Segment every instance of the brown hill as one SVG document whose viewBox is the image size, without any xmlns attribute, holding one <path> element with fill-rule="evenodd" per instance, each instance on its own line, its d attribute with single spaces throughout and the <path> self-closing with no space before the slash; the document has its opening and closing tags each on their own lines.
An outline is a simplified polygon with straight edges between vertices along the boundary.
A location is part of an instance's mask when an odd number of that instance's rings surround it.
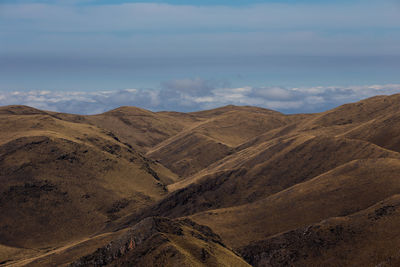
<svg viewBox="0 0 400 267">
<path fill-rule="evenodd" d="M 174 189 L 180 188 L 159 202 L 156 206 L 151 209 L 154 215 L 171 216 L 182 216 L 205 210 L 232 206 L 249 203 L 261 199 L 290 187 L 298 183 L 306 181 L 346 163 L 356 159 L 379 158 L 399 158 L 399 154 L 364 141 L 343 138 L 300 136 L 286 140 L 275 139 L 257 146 L 243 150 L 225 158 L 212 166 L 215 168 L 199 173 L 202 174 L 168 186 Z"/>
<path fill-rule="evenodd" d="M 219 236 L 213 233 L 211 229 L 205 226 L 199 225 L 188 219 L 178 220 L 171 220 L 167 218 L 149 217 L 132 226 L 121 231 L 99 237 L 92 238 L 78 244 L 69 245 L 30 260 L 12 263 L 18 266 L 25 264 L 32 266 L 147 266 L 250 266 L 246 262 L 224 245 Z"/>
<path fill-rule="evenodd" d="M 156 151 L 151 151 L 145 155 L 154 159 L 155 159 L 183 178 L 196 173 L 233 152 L 232 148 L 209 137 L 202 134 L 191 131 L 189 134 L 174 136 L 173 140 L 167 138 L 168 144 L 161 143 L 160 147 Z"/>
<path fill-rule="evenodd" d="M 172 170 L 183 177 L 187 177 L 194 174 L 217 161 L 232 153 L 237 146 L 265 132 L 286 125 L 292 119 L 277 112 L 261 108 L 229 106 L 213 110 L 193 113 L 191 115 L 203 121 L 180 133 L 166 140 L 147 152 L 146 155 L 161 162 L 165 166 Z"/>
<path fill-rule="evenodd" d="M 204 212 L 193 215 L 192 219 L 199 223 L 206 223 L 215 231 L 220 234 L 227 243 L 233 246 L 238 246 L 286 231 L 318 222 L 326 218 L 348 215 L 364 209 L 384 199 L 400 192 L 400 180 L 398 176 L 400 169 L 400 159 L 391 159 L 384 158 L 378 159 L 355 160 L 305 182 L 297 184 L 285 190 L 253 203 L 235 207 Z"/>
<path fill-rule="evenodd" d="M 315 124 L 325 126 L 340 125 L 353 124 L 365 122 L 382 116 L 386 116 L 400 111 L 400 94 L 396 94 L 391 96 L 377 96 L 373 97 L 354 103 L 346 104 L 332 110 L 325 112 L 321 113 L 315 121 Z"/>
<path fill-rule="evenodd" d="M 0 107 L 0 114 L 3 115 L 27 115 L 44 114 L 48 114 L 44 111 L 42 111 L 28 106 L 12 105 L 10 106 L 6 106 Z"/>
<path fill-rule="evenodd" d="M 345 136 L 349 138 L 355 138 L 367 141 L 388 149 L 395 151 L 400 152 L 400 112 L 396 112 L 398 113 L 391 114 L 374 119 L 355 128 L 343 134 Z"/>
<path fill-rule="evenodd" d="M 144 157 L 138 152 L 120 142 L 115 135 L 90 125 L 59 120 L 46 112 L 37 112 L 32 109 L 23 107 L 2 108 L 0 119 L 2 127 L 0 138 L 0 212 L 7 215 L 0 217 L 0 236 L 1 244 L 8 247 L 35 249 L 55 246 L 86 237 L 99 231 L 109 222 L 153 203 L 166 194 L 165 186 L 176 180 L 176 176 L 162 166 Z"/>
<path fill-rule="evenodd" d="M 122 266 L 249 266 L 246 262 L 236 255 L 223 244 L 219 236 L 213 233 L 210 228 L 199 225 L 188 219 L 180 220 L 171 220 L 167 218 L 157 218 L 149 217 L 136 224 L 125 234 L 105 247 L 97 250 L 92 254 L 86 256 L 72 263 L 71 266 L 91 266 L 95 265 Z"/>
<path fill-rule="evenodd" d="M 400 222 L 400 195 L 395 195 L 364 210 L 349 216 L 332 218 L 307 226 L 276 235 L 262 241 L 254 242 L 240 249 L 242 255 L 252 266 L 386 266 L 400 266 L 400 256 L 398 250 L 400 243 L 400 234 L 398 226 Z"/>
<path fill-rule="evenodd" d="M 183 113 L 156 113 L 141 109 L 132 107 L 123 107 L 98 115 L 90 116 L 86 117 L 87 120 L 95 125 L 113 132 L 120 137 L 123 141 L 128 143 L 144 152 L 168 138 L 176 134 L 198 121 L 191 116 Z"/>
<path fill-rule="evenodd" d="M 86 116 L 49 112 L 22 106 L 0 107 L 0 122 L 3 130 L 0 134 L 0 212 L 8 215 L 0 217 L 0 264 L 48 266 L 73 263 L 83 266 L 101 262 L 116 266 L 133 264 L 146 266 L 169 265 L 236 265 L 245 263 L 223 243 L 238 250 L 249 263 L 258 266 L 314 265 L 325 266 L 362 265 L 396 265 L 400 258 L 394 248 L 399 241 L 396 230 L 400 165 L 400 95 L 375 97 L 317 114 L 286 115 L 262 108 L 230 106 L 194 113 L 154 112 L 132 107 L 124 107 L 98 115 Z M 126 249 L 134 231 L 136 237 L 143 233 L 149 233 L 134 250 Z M 211 229 L 224 239 L 215 239 Z M 388 240 L 392 232 L 393 241 Z"/>
<path fill-rule="evenodd" d="M 61 113 L 52 113 L 53 116 L 61 120 L 94 125 L 104 130 L 112 132 L 119 137 L 122 142 L 127 143 L 142 152 L 144 152 L 161 142 L 197 122 L 196 118 L 188 114 L 175 112 L 154 112 L 134 107 L 121 107 L 101 114 L 89 116 L 76 115 Z"/>
</svg>

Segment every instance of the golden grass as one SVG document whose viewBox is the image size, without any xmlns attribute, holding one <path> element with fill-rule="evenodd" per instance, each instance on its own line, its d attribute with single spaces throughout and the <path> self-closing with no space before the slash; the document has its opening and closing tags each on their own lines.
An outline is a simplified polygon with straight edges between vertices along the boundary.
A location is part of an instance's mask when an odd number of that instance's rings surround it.
<svg viewBox="0 0 400 267">
<path fill-rule="evenodd" d="M 388 217 L 372 222 L 367 217 L 381 205 L 397 205 L 398 197 L 389 197 L 400 193 L 400 183 L 397 175 L 400 171 L 400 94 L 391 96 L 379 96 L 316 114 L 286 115 L 261 108 L 228 106 L 212 110 L 190 113 L 154 112 L 132 107 L 122 107 L 99 115 L 85 116 L 42 111 L 22 106 L 0 107 L 0 189 L 0 212 L 8 215 L 0 217 L 0 259 L 43 265 L 50 264 L 52 260 L 83 255 L 77 248 L 81 247 L 85 254 L 115 237 L 111 234 L 92 238 L 114 223 L 122 222 L 149 207 L 162 214 L 177 216 L 189 215 L 192 219 L 213 229 L 231 246 L 237 248 L 258 240 L 268 240 L 273 237 L 285 238 L 281 234 L 296 231 L 308 225 L 319 225 L 324 232 L 334 225 L 340 225 L 361 231 L 357 236 L 359 243 L 346 242 L 298 264 L 343 264 L 351 262 L 367 265 L 368 259 L 375 264 L 387 264 L 389 257 L 394 262 L 400 262 L 400 258 L 392 247 L 398 246 L 397 211 Z M 182 255 L 181 264 L 200 266 L 205 264 L 198 257 L 198 249 L 209 244 L 186 234 L 182 237 L 170 236 L 170 245 Z M 246 264 L 228 249 L 214 246 L 207 266 L 228 266 Z M 184 192 L 187 189 L 194 194 L 187 197 Z M 344 260 L 337 257 L 342 253 L 348 257 Z M 388 239 L 393 232 L 393 240 Z"/>
</svg>

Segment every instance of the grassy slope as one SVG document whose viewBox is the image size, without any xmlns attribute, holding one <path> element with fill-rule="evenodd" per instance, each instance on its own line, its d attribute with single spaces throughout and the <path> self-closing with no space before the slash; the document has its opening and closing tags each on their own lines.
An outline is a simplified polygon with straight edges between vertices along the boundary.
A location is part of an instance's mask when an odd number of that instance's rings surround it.
<svg viewBox="0 0 400 267">
<path fill-rule="evenodd" d="M 102 192 L 102 188 L 110 186 L 109 191 L 98 195 L 104 199 L 110 198 L 111 208 L 118 210 L 123 203 L 114 202 L 114 193 L 118 191 L 119 200 L 129 198 L 123 192 L 144 192 L 145 197 L 135 193 L 136 197 L 128 206 L 113 214 L 111 221 L 160 200 L 140 215 L 160 215 L 176 217 L 194 214 L 192 218 L 196 221 L 210 226 L 231 245 L 237 247 L 244 246 L 255 240 L 265 240 L 279 233 L 296 229 L 336 216 L 349 216 L 399 192 L 399 186 L 396 175 L 399 170 L 399 142 L 398 112 L 400 108 L 400 94 L 388 97 L 376 97 L 317 114 L 286 116 L 275 112 L 257 108 L 229 106 L 213 110 L 187 114 L 166 112 L 154 113 L 139 109 L 126 107 L 96 116 L 84 116 L 48 113 L 24 107 L 10 107 L 0 109 L 0 122 L 10 129 L 0 136 L 1 149 L 8 153 L 10 147 L 28 147 L 27 151 L 9 153 L 6 160 L 1 161 L 7 171 L 17 175 L 21 169 L 41 183 L 16 184 L 15 190 L 43 189 L 46 193 L 39 193 L 39 200 L 51 203 L 59 195 L 64 193 L 64 183 L 55 184 L 54 175 L 69 177 L 67 184 L 72 184 L 72 176 L 96 176 L 91 172 L 100 168 L 96 163 L 110 160 L 109 177 L 104 173 L 95 179 L 103 186 L 93 188 L 93 192 Z M 64 159 L 73 163 L 69 169 L 65 163 L 58 165 L 51 154 L 54 149 L 64 151 L 58 157 L 67 155 Z M 176 176 L 157 163 L 146 159 L 132 147 L 159 161 L 182 177 Z M 78 174 L 74 173 L 77 164 L 68 155 L 72 155 L 83 163 Z M 53 172 L 27 165 L 30 161 L 57 171 Z M 139 171 L 135 177 L 151 177 L 127 182 L 127 176 Z M 51 149 L 35 148 L 37 142 L 48 142 Z M 14 177 L 6 172 L 1 180 L 7 185 Z M 36 162 L 34 158 L 36 154 L 47 155 L 42 162 Z M 104 213 L 104 209 L 96 209 L 97 213 L 110 219 L 110 214 Z M 79 209 L 80 203 L 71 202 L 71 209 Z M 92 156 L 80 155 L 86 150 L 94 151 Z M 165 196 L 163 185 L 173 192 Z M 136 221 L 129 216 L 121 222 Z M 6 121 L 11 114 L 17 120 Z M 369 229 L 360 225 L 361 232 Z M 14 196 L 12 192 L 2 195 Z M 7 247 L 7 252 L 14 249 Z M 67 216 L 63 214 L 54 217 Z"/>
<path fill-rule="evenodd" d="M 400 243 L 400 234 L 398 226 L 400 222 L 400 195 L 394 195 L 374 205 L 352 215 L 330 218 L 303 228 L 299 228 L 270 237 L 265 240 L 254 242 L 240 249 L 243 257 L 255 266 L 339 266 L 398 266 L 400 262 L 400 256 L 398 250 Z"/>
<path fill-rule="evenodd" d="M 12 263 L 19 267 L 26 263 L 32 266 L 63 266 L 71 263 L 75 266 L 92 266 L 95 262 L 99 263 L 102 262 L 108 266 L 249 266 L 247 263 L 223 244 L 219 236 L 215 235 L 209 228 L 196 224 L 189 220 L 172 220 L 165 218 L 146 218 L 146 219 L 124 230 L 91 238 L 80 243 L 72 244 L 60 248 L 38 257 L 23 261 L 16 262 Z"/>
<path fill-rule="evenodd" d="M 205 112 L 190 113 L 201 122 L 195 124 L 190 128 L 169 139 L 158 145 L 147 153 L 148 157 L 158 160 L 167 167 L 183 177 L 187 177 L 194 174 L 215 162 L 234 152 L 234 148 L 240 144 L 249 140 L 260 134 L 288 123 L 289 119 L 280 113 L 264 109 L 251 107 L 239 107 L 229 106 Z"/>
<path fill-rule="evenodd" d="M 163 197 L 166 193 L 165 186 L 177 178 L 171 172 L 153 161 L 147 159 L 130 147 L 122 143 L 113 134 L 91 125 L 60 120 L 49 114 L 25 107 L 8 107 L 0 109 L 0 122 L 3 128 L 0 138 L 0 212 L 8 215 L 0 217 L 0 238 L 2 245 L 12 248 L 7 249 L 9 257 L 19 254 L 17 247 L 41 249 L 44 251 L 49 247 L 57 246 L 86 237 L 103 229 L 108 222 L 147 206 Z"/>
<path fill-rule="evenodd" d="M 208 225 L 224 238 L 227 243 L 233 246 L 241 246 L 255 240 L 259 240 L 278 233 L 305 226 L 322 220 L 331 217 L 348 215 L 366 208 L 384 199 L 400 192 L 400 182 L 398 175 L 400 168 L 400 159 L 383 159 L 355 160 L 316 177 L 308 181 L 297 184 L 285 190 L 253 203 L 235 207 L 204 212 L 196 214 L 190 217 L 197 222 Z"/>
</svg>

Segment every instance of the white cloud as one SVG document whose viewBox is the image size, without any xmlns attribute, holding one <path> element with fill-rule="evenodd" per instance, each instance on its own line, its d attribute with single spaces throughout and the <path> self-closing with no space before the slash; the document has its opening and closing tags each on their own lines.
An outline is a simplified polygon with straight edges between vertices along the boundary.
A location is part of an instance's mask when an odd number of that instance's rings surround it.
<svg viewBox="0 0 400 267">
<path fill-rule="evenodd" d="M 308 112 L 319 112 L 346 103 L 377 95 L 400 93 L 400 84 L 374 85 L 362 85 L 341 87 L 335 86 L 323 86 L 290 88 L 278 87 L 253 87 L 249 86 L 239 87 L 229 87 L 219 83 L 215 83 L 198 78 L 163 82 L 160 89 L 132 89 L 89 92 L 38 91 L 22 91 L 0 92 L 0 105 L 9 105 L 20 104 L 32 106 L 37 108 L 62 112 L 85 114 L 91 114 L 103 112 L 121 106 L 136 106 L 156 111 L 160 110 L 191 111 L 212 108 L 229 104 L 240 105 L 253 105 L 276 110 L 287 113 Z M 187 90 L 182 85 L 188 86 Z"/>
<path fill-rule="evenodd" d="M 293 96 L 293 92 L 284 88 L 278 87 L 267 87 L 265 88 L 255 88 L 253 93 L 256 97 L 257 96 L 264 98 L 276 100 L 282 100 L 291 99 Z"/>
</svg>

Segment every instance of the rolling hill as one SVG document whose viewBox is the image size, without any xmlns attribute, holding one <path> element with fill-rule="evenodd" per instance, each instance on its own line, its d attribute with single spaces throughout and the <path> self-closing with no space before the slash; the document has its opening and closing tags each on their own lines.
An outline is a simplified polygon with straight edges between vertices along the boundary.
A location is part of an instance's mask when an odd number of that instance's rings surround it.
<svg viewBox="0 0 400 267">
<path fill-rule="evenodd" d="M 7 107 L 0 110 L 0 119 L 3 131 L 0 140 L 0 212 L 5 215 L 0 217 L 0 239 L 2 245 L 20 248 L 40 249 L 58 245 L 94 234 L 102 229 L 105 224 L 131 212 L 149 205 L 166 195 L 166 185 L 176 180 L 176 175 L 118 140 L 113 134 L 93 126 L 63 121 L 46 113 L 23 107 Z"/>
<path fill-rule="evenodd" d="M 376 266 L 395 266 L 400 263 L 400 257 L 396 249 L 400 243 L 398 213 L 400 186 L 400 94 L 389 96 L 378 96 L 320 113 L 287 115 L 258 107 L 227 106 L 211 110 L 189 113 L 167 112 L 153 112 L 133 107 L 123 107 L 101 114 L 88 116 L 50 112 L 23 106 L 0 106 L 0 213 L 0 266 L 91 266 L 95 265 L 124 266 L 249 266 Z"/>
</svg>

